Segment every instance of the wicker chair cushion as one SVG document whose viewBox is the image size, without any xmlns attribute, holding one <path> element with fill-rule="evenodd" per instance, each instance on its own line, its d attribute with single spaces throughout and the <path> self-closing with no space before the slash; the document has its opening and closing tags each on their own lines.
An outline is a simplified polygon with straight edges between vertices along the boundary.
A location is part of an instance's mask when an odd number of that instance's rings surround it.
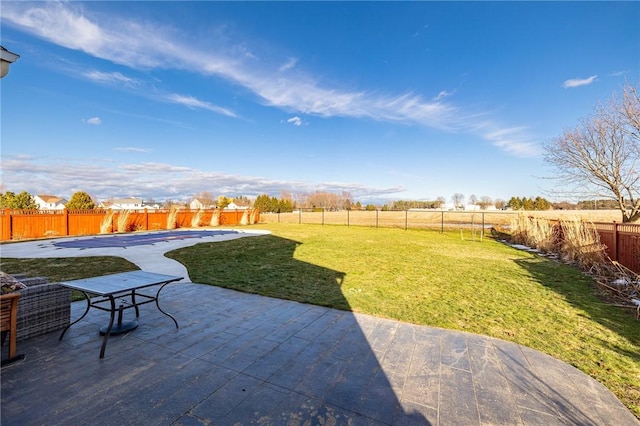
<svg viewBox="0 0 640 426">
<path fill-rule="evenodd" d="M 6 294 L 25 289 L 28 287 L 14 277 L 10 275 L 0 271 L 0 282 L 1 286 L 2 294 Z"/>
</svg>

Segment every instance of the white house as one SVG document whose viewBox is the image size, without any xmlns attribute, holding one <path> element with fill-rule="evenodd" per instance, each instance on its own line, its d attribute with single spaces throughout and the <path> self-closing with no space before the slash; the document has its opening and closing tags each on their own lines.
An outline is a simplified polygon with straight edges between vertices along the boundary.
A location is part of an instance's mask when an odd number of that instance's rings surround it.
<svg viewBox="0 0 640 426">
<path fill-rule="evenodd" d="M 49 195 L 35 195 L 34 199 L 40 210 L 61 210 L 65 209 L 65 204 L 69 201 L 65 199 L 57 196 Z"/>
<path fill-rule="evenodd" d="M 234 202 L 232 202 L 224 208 L 228 210 L 245 210 L 249 208 L 249 206 L 247 205 L 238 205 Z"/>
<path fill-rule="evenodd" d="M 193 210 L 205 209 L 209 209 L 216 208 L 216 203 L 214 200 L 202 198 L 195 198 L 189 203 L 189 208 Z"/>
<path fill-rule="evenodd" d="M 145 208 L 142 198 L 137 198 L 131 197 L 129 198 L 124 198 L 114 199 L 100 203 L 99 207 L 107 209 L 120 210 L 136 210 Z"/>
</svg>

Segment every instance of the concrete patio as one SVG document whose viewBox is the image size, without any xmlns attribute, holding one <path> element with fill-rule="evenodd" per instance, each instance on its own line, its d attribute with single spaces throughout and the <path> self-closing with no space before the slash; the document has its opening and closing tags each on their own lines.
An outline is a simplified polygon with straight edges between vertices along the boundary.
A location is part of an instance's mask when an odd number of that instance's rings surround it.
<svg viewBox="0 0 640 426">
<path fill-rule="evenodd" d="M 515 425 L 640 425 L 636 419 L 604 386 L 570 366 L 540 352 L 493 338 L 397 322 L 365 315 L 246 294 L 210 286 L 179 282 L 164 288 L 160 305 L 179 320 L 179 329 L 152 304 L 141 306 L 140 327 L 130 333 L 111 337 L 103 360 L 99 359 L 101 340 L 97 329 L 108 321 L 108 313 L 95 310 L 69 330 L 62 341 L 58 343 L 59 331 L 18 343 L 18 352 L 26 355 L 26 360 L 1 370 L 1 424 L 32 425 L 126 425 L 307 425 Z M 84 312 L 84 301 L 72 304 L 72 320 Z"/>
</svg>

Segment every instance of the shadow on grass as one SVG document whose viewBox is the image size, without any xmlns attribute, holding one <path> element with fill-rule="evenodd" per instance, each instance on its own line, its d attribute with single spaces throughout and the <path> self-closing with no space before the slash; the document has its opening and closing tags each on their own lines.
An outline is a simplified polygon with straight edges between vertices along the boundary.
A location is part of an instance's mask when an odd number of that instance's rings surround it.
<svg viewBox="0 0 640 426">
<path fill-rule="evenodd" d="M 598 297 L 596 286 L 591 278 L 577 270 L 552 260 L 537 257 L 532 259 L 520 259 L 515 261 L 518 265 L 529 272 L 533 278 L 541 284 L 557 293 L 572 306 L 583 313 L 587 317 L 605 327 L 622 338 L 626 339 L 636 346 L 640 345 L 640 327 L 633 314 L 619 307 L 610 306 Z M 603 341 L 603 345 L 623 355 L 631 358 L 640 364 L 640 352 L 631 351 Z"/>
<path fill-rule="evenodd" d="M 532 259 L 519 259 L 515 261 L 519 266 L 528 271 L 536 281 L 560 295 L 572 306 L 584 312 L 593 320 L 606 327 L 613 332 L 629 340 L 636 345 L 640 345 L 640 328 L 631 311 L 626 311 L 622 308 L 611 306 L 598 297 L 596 285 L 591 278 L 578 270 L 553 260 L 536 257 Z"/>
<path fill-rule="evenodd" d="M 196 249 L 186 248 L 167 253 L 167 257 L 177 260 L 186 266 L 193 282 L 209 284 L 255 294 L 323 306 L 328 306 L 343 310 L 351 310 L 349 304 L 342 293 L 341 288 L 345 273 L 295 259 L 295 251 L 302 243 L 271 235 L 264 236 L 238 239 L 221 243 L 199 244 Z"/>
<path fill-rule="evenodd" d="M 293 388 L 320 401 L 321 407 L 318 411 L 328 415 L 338 408 L 347 419 L 347 423 L 356 422 L 394 424 L 429 425 L 438 418 L 435 409 L 411 404 L 409 410 L 402 404 L 368 340 L 366 333 L 385 334 L 386 330 L 377 330 L 374 322 L 364 321 L 347 312 L 338 314 L 341 321 L 321 326 L 327 318 L 321 317 L 301 331 L 307 334 L 316 329 L 310 348 L 322 340 L 326 346 L 317 354 L 311 350 L 312 356 L 297 355 L 291 359 L 287 368 L 292 376 L 291 380 L 297 383 Z M 296 259 L 296 251 L 302 243 L 292 240 L 270 235 L 212 243 L 204 243 L 170 252 L 165 255 L 185 265 L 193 282 L 213 285 L 255 294 L 351 311 L 350 305 L 340 290 L 346 273 Z M 346 418 L 326 418 L 344 423 Z M 306 409 L 301 406 L 293 409 L 302 412 Z M 328 316 L 335 316 L 334 311 L 328 311 Z"/>
</svg>

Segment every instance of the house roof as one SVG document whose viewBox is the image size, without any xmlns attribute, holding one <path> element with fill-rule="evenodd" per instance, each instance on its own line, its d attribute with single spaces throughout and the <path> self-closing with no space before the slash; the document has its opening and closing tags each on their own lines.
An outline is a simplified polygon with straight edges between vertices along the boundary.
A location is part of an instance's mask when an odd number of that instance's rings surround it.
<svg viewBox="0 0 640 426">
<path fill-rule="evenodd" d="M 202 205 L 205 206 L 214 206 L 216 205 L 216 201 L 211 199 L 201 198 L 194 198 L 191 202 L 191 203 L 198 202 Z"/>
<path fill-rule="evenodd" d="M 111 200 L 112 205 L 113 204 L 142 204 L 142 198 L 128 197 L 130 198 L 120 198 Z"/>
<path fill-rule="evenodd" d="M 63 199 L 63 198 L 57 196 L 49 195 L 37 195 L 41 200 L 47 203 L 56 203 L 64 200 Z"/>
</svg>

